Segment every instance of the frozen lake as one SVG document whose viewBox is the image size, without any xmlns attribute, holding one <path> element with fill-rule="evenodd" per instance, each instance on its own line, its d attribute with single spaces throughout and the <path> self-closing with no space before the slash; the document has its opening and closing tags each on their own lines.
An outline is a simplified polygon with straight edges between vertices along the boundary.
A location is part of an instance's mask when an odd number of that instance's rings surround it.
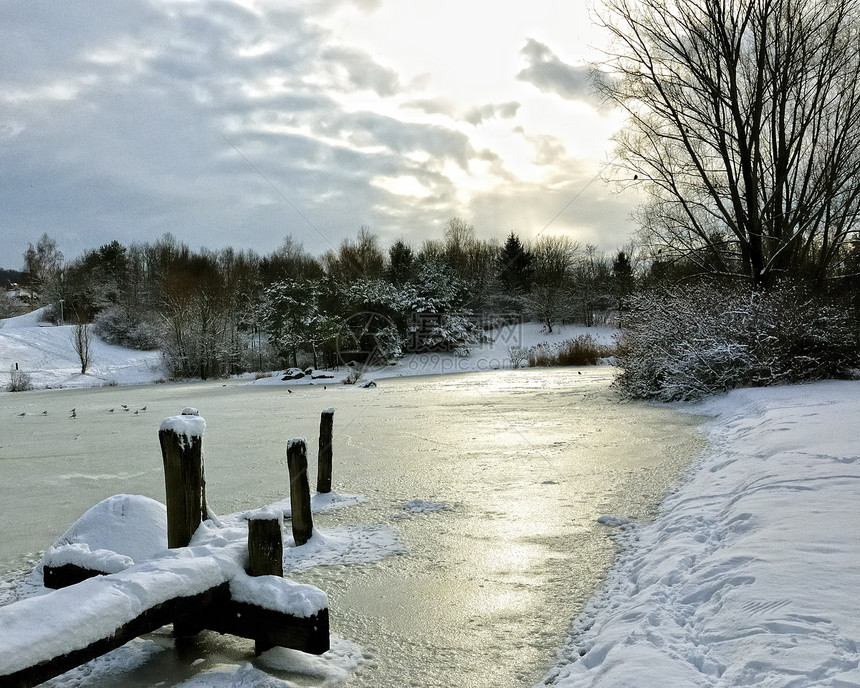
<svg viewBox="0 0 860 688">
<path fill-rule="evenodd" d="M 599 584 L 616 553 L 608 528 L 595 520 L 603 513 L 645 520 L 702 444 L 696 429 L 701 420 L 663 407 L 619 403 L 609 388 L 611 368 L 510 371 L 383 380 L 376 389 L 324 386 L 256 386 L 227 382 L 0 394 L 0 516 L 4 525 L 0 548 L 0 571 L 18 570 L 96 502 L 115 493 L 139 493 L 164 501 L 158 431 L 161 420 L 193 405 L 208 422 L 204 442 L 208 503 L 216 513 L 230 513 L 277 501 L 289 493 L 284 449 L 290 437 L 308 437 L 310 463 L 315 464 L 319 412 L 335 407 L 334 491 L 367 496 L 367 503 L 315 518 L 318 529 L 355 524 L 382 524 L 396 532 L 406 552 L 374 563 L 318 567 L 289 577 L 317 585 L 329 594 L 333 633 L 362 647 L 366 661 L 351 675 L 347 685 L 373 687 L 435 686 L 516 687 L 535 684 L 553 664 L 574 617 Z M 123 686 L 177 685 L 218 664 L 253 663 L 252 643 L 206 633 L 198 645 L 179 653 L 171 648 L 122 678 Z M 275 672 L 290 685 L 320 685 L 320 680 Z M 116 686 L 115 677 L 75 685 Z"/>
</svg>

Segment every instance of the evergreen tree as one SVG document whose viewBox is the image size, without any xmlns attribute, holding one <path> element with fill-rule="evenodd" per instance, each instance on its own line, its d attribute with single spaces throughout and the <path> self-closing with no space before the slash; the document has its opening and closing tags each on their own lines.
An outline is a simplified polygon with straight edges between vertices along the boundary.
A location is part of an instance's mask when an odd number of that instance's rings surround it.
<svg viewBox="0 0 860 688">
<path fill-rule="evenodd" d="M 385 274 L 386 279 L 393 284 L 399 286 L 411 281 L 415 273 L 415 256 L 413 250 L 402 240 L 398 240 L 389 249 L 389 260 Z"/>
<path fill-rule="evenodd" d="M 532 266 L 532 256 L 530 251 L 524 247 L 516 233 L 511 232 L 502 248 L 497 260 L 497 276 L 504 289 L 510 293 L 519 294 L 528 293 L 531 289 L 534 278 L 534 270 Z"/>
<path fill-rule="evenodd" d="M 627 253 L 621 249 L 617 254 L 612 263 L 612 290 L 617 302 L 617 306 L 620 310 L 623 306 L 623 302 L 633 291 L 634 284 L 633 279 L 633 268 Z"/>
</svg>

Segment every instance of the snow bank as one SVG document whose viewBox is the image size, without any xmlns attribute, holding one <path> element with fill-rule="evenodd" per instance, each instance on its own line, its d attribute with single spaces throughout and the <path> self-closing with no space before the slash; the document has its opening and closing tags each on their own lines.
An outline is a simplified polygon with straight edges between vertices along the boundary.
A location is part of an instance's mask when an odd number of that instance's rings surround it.
<svg viewBox="0 0 860 688">
<path fill-rule="evenodd" d="M 73 524 L 49 549 L 42 563 L 53 566 L 71 563 L 99 570 L 106 570 L 83 562 L 96 552 L 111 552 L 133 563 L 143 561 L 167 549 L 167 519 L 165 506 L 153 499 L 139 495 L 120 494 L 108 498 L 92 507 Z"/>
<path fill-rule="evenodd" d="M 823 382 L 812 385 L 737 391 L 698 406 L 696 411 L 717 417 L 706 426 L 710 445 L 684 483 L 664 501 L 659 517 L 649 526 L 625 529 L 618 537 L 626 549 L 604 587 L 575 624 L 571 640 L 562 653 L 560 663 L 541 684 L 568 688 L 584 686 L 860 686 L 860 618 L 853 603 L 860 588 L 860 509 L 856 508 L 860 479 L 860 448 L 856 442 L 860 421 L 860 382 Z"/>
</svg>

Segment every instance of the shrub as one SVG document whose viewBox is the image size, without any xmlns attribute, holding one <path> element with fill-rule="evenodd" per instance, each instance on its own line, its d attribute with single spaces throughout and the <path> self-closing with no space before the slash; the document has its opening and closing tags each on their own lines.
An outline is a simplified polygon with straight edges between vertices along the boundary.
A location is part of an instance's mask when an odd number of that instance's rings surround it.
<svg viewBox="0 0 860 688">
<path fill-rule="evenodd" d="M 155 327 L 137 317 L 120 307 L 113 307 L 100 312 L 95 318 L 93 328 L 95 333 L 104 341 L 110 344 L 141 350 L 153 350 L 159 347 L 158 333 Z"/>
<path fill-rule="evenodd" d="M 723 286 L 704 283 L 663 292 L 652 292 L 632 297 L 621 323 L 622 333 L 618 340 L 618 362 L 622 371 L 615 384 L 626 397 L 666 401 L 689 400 L 743 386 L 762 386 L 845 376 L 857 362 L 857 334 L 847 310 L 807 292 L 801 285 L 783 282 L 766 291 Z"/>
<path fill-rule="evenodd" d="M 25 312 L 25 304 L 19 299 L 4 289 L 0 285 L 0 318 L 7 318 L 16 316 Z"/>
<path fill-rule="evenodd" d="M 342 382 L 345 385 L 351 385 L 356 384 L 362 375 L 363 371 L 359 370 L 352 366 L 348 371 Z"/>
<path fill-rule="evenodd" d="M 33 386 L 31 376 L 27 373 L 13 366 L 10 371 L 10 382 L 7 389 L 11 392 L 29 391 L 33 389 Z"/>
<path fill-rule="evenodd" d="M 508 345 L 506 349 L 510 362 L 511 368 L 515 370 L 520 368 L 529 360 L 529 351 L 530 350 L 518 345 Z"/>
<path fill-rule="evenodd" d="M 596 365 L 601 359 L 612 355 L 613 351 L 611 346 L 601 344 L 589 333 L 551 345 L 544 342 L 530 348 L 528 354 L 529 365 L 533 367 L 538 366 L 579 366 Z"/>
</svg>

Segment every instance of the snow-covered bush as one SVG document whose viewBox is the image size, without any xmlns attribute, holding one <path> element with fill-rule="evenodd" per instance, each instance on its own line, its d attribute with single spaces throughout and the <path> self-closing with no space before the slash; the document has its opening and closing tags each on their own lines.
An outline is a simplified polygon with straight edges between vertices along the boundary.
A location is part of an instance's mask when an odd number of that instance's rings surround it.
<svg viewBox="0 0 860 688">
<path fill-rule="evenodd" d="M 352 385 L 356 384 L 361 377 L 363 371 L 358 369 L 357 367 L 351 367 L 348 371 L 346 376 L 343 378 L 342 383 L 345 385 Z"/>
<path fill-rule="evenodd" d="M 153 350 L 158 348 L 158 332 L 154 326 L 134 315 L 124 308 L 120 307 L 113 307 L 102 311 L 96 316 L 93 325 L 93 332 L 107 343 L 139 350 Z"/>
<path fill-rule="evenodd" d="M 511 368 L 515 370 L 519 369 L 525 365 L 528 361 L 529 355 L 529 349 L 519 345 L 508 345 L 506 349 L 510 362 Z"/>
<path fill-rule="evenodd" d="M 0 318 L 7 318 L 16 316 L 25 312 L 25 304 L 15 294 L 4 290 L 0 290 Z"/>
<path fill-rule="evenodd" d="M 409 329 L 410 337 L 410 351 L 419 353 L 448 351 L 462 357 L 467 357 L 476 345 L 486 340 L 486 335 L 479 326 L 476 318 L 470 314 L 458 313 L 415 312 Z"/>
<path fill-rule="evenodd" d="M 312 352 L 315 364 L 334 365 L 355 361 L 368 365 L 386 365 L 399 358 L 407 351 L 419 353 L 445 351 L 467 356 L 475 345 L 486 339 L 479 321 L 466 306 L 470 295 L 466 284 L 441 264 L 430 262 L 419 267 L 414 281 L 398 285 L 375 279 L 360 279 L 342 284 L 329 277 L 312 280 L 285 280 L 272 284 L 266 289 L 260 313 L 260 323 L 271 345 L 285 361 L 296 361 L 302 352 Z"/>
<path fill-rule="evenodd" d="M 14 365 L 13 365 L 10 371 L 10 382 L 7 388 L 10 392 L 28 391 L 33 389 L 32 379 L 30 375 L 24 371 L 20 370 Z"/>
<path fill-rule="evenodd" d="M 618 362 L 622 372 L 615 385 L 628 397 L 654 399 L 664 401 L 689 400 L 743 386 L 762 386 L 843 376 L 858 362 L 858 336 L 847 310 L 809 293 L 799 285 L 785 282 L 764 290 L 708 284 L 700 284 L 633 296 L 620 324 L 622 332 L 618 339 Z"/>
</svg>

